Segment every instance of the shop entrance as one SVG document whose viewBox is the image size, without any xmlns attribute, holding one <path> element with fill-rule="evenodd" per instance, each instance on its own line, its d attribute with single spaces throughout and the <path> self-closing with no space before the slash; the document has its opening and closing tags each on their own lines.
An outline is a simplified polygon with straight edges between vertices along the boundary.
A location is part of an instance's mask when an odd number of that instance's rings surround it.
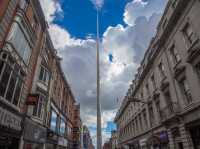
<svg viewBox="0 0 200 149">
<path fill-rule="evenodd" d="M 190 128 L 190 132 L 192 140 L 194 145 L 194 149 L 200 149 L 200 126 L 198 126 Z"/>
<path fill-rule="evenodd" d="M 14 138 L 2 137 L 1 135 L 0 140 L 0 149 L 18 149 L 19 143 L 19 139 Z"/>
</svg>

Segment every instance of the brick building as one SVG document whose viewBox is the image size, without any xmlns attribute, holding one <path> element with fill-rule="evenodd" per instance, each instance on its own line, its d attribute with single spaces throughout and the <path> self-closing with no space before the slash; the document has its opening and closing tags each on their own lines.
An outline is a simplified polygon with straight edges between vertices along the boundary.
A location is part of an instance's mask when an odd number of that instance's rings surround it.
<svg viewBox="0 0 200 149">
<path fill-rule="evenodd" d="M 200 12 L 200 0 L 169 0 L 157 29 L 157 32 L 155 36 L 152 40 L 147 50 L 136 75 L 127 93 L 115 118 L 115 122 L 117 123 L 118 143 L 121 147 L 138 149 L 136 148 L 148 148 L 193 149 L 197 149 L 200 145 L 199 136 L 200 138 L 200 117 L 198 113 L 200 112 L 200 66 L 200 28 L 199 30 L 200 20 L 199 16 Z"/>
<path fill-rule="evenodd" d="M 82 137 L 81 134 L 82 122 L 80 118 L 80 105 L 75 105 L 74 111 L 74 115 L 73 124 L 74 122 L 73 129 L 73 142 L 74 140 L 73 147 L 75 149 L 80 149 L 81 147 L 81 141 Z"/>
<path fill-rule="evenodd" d="M 72 92 L 63 72 L 61 66 L 61 59 L 57 55 L 57 51 L 55 50 L 48 32 L 48 29 L 42 9 L 38 0 L 1 0 L 0 3 L 0 115 L 1 119 L 0 124 L 0 149 L 6 149 L 53 149 L 57 148 L 61 149 L 72 148 L 74 140 L 73 141 L 74 115 L 76 107 L 76 102 Z"/>
</svg>

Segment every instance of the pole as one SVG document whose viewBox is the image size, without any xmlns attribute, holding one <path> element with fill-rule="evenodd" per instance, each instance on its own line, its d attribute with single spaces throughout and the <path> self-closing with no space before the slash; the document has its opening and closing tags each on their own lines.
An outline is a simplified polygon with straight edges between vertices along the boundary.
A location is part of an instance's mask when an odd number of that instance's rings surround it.
<svg viewBox="0 0 200 149">
<path fill-rule="evenodd" d="M 100 69 L 99 62 L 100 64 L 99 59 L 99 11 L 97 7 L 97 38 L 96 40 L 97 44 L 96 42 L 97 50 L 97 149 L 101 149 L 102 147 L 102 141 L 101 126 L 101 112 L 100 97 Z"/>
</svg>

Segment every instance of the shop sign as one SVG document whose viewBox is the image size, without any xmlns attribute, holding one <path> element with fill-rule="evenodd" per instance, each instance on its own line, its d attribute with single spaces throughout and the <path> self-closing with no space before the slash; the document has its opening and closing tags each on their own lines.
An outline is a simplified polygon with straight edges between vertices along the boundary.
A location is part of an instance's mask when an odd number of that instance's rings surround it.
<svg viewBox="0 0 200 149">
<path fill-rule="evenodd" d="M 58 140 L 58 144 L 61 146 L 67 146 L 68 142 L 65 138 L 61 137 L 59 137 Z"/>
<path fill-rule="evenodd" d="M 40 143 L 45 143 L 46 139 L 46 135 L 47 133 L 46 128 L 43 127 L 38 124 L 37 124 L 31 120 L 27 119 L 26 118 L 25 125 L 25 133 L 24 138 L 29 141 L 32 141 Z"/>
<path fill-rule="evenodd" d="M 1 106 L 0 108 L 0 125 L 4 126 L 8 128 L 15 129 L 13 130 L 21 131 L 22 128 L 21 127 L 22 118 L 19 116 L 18 116 L 11 112 L 7 110 L 2 108 Z"/>
<path fill-rule="evenodd" d="M 37 105 L 39 98 L 39 94 L 29 94 L 27 98 L 26 104 L 29 105 Z"/>
</svg>

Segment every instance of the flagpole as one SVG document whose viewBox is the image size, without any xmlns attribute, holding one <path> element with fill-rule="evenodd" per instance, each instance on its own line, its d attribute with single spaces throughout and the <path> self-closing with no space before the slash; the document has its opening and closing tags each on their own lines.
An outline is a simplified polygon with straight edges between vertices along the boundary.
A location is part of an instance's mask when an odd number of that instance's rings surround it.
<svg viewBox="0 0 200 149">
<path fill-rule="evenodd" d="M 100 55 L 99 57 L 99 10 L 97 7 L 97 21 L 96 19 L 97 23 L 96 21 L 97 29 L 97 37 L 96 42 L 97 52 L 97 56 L 96 54 L 97 58 L 97 149 L 102 149 L 102 141 L 101 126 L 101 111 L 100 96 L 100 67 L 99 63 L 100 65 L 99 59 Z"/>
</svg>

